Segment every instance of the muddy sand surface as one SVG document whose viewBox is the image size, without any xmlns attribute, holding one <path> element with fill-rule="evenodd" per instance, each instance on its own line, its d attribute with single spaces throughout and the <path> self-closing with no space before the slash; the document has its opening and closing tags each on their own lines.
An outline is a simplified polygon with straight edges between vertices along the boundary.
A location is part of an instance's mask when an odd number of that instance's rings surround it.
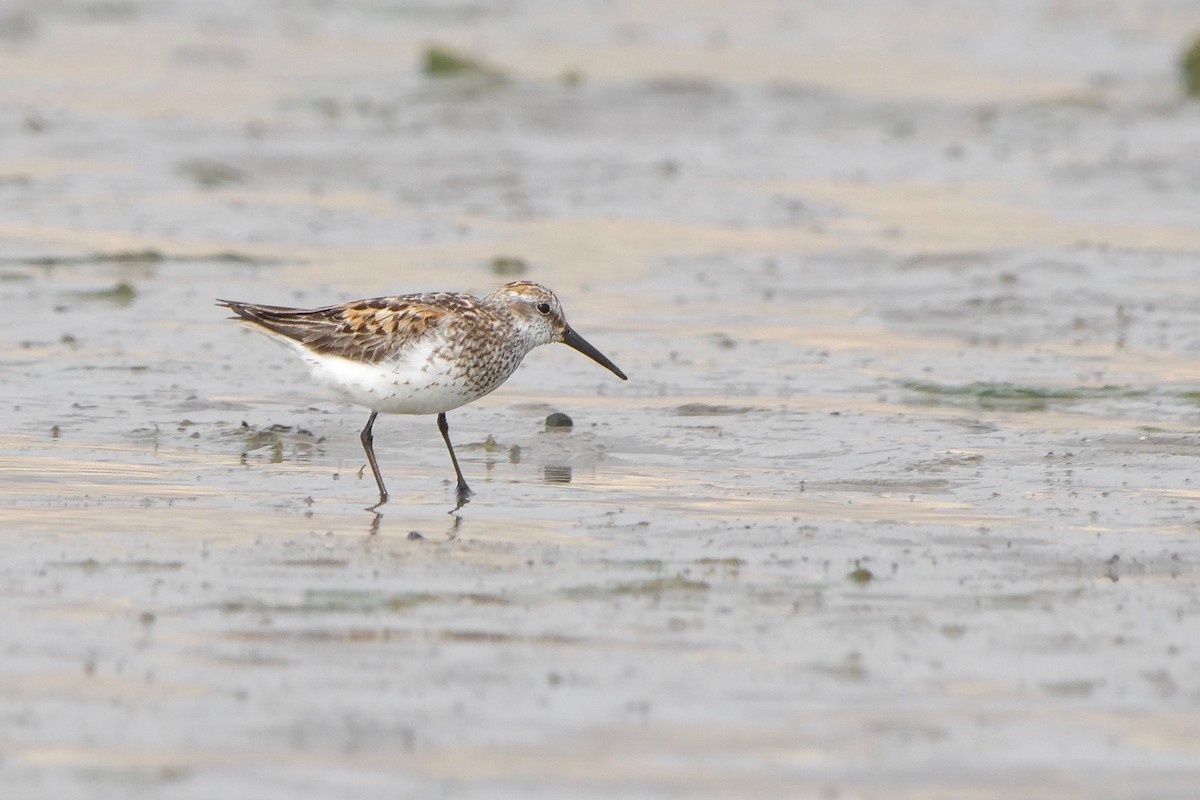
<svg viewBox="0 0 1200 800">
<path fill-rule="evenodd" d="M 1181 100 L 1173 61 L 1200 14 L 1191 2 L 846 3 L 233 3 L 133 2 L 9 3 L 0 15 L 0 541 L 0 778 L 6 798 L 574 797 L 1195 798 L 1200 770 L 1200 104 Z M 449 416 L 475 500 L 454 516 L 450 468 L 432 417 L 381 417 L 375 444 L 394 499 L 377 514 L 357 435 L 367 415 L 326 395 L 287 351 L 228 322 L 214 297 L 303 305 L 430 288 L 487 292 L 515 273 L 555 288 L 573 325 L 631 375 L 625 384 L 565 347 L 540 348 L 497 393 Z M 421 70 L 431 42 L 482 60 L 484 67 L 445 77 Z M 575 419 L 570 432 L 545 430 L 555 410 Z"/>
</svg>

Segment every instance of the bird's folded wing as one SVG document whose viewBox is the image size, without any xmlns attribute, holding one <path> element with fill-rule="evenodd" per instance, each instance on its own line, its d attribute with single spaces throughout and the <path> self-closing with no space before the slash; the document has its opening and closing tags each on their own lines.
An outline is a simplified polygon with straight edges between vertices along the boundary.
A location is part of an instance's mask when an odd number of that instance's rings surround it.
<svg viewBox="0 0 1200 800">
<path fill-rule="evenodd" d="M 316 353 L 334 355 L 360 362 L 373 363 L 396 357 L 444 324 L 456 311 L 453 303 L 432 302 L 437 296 L 412 295 L 368 299 L 314 309 L 300 309 L 220 300 L 221 305 L 230 308 L 239 318 L 271 332 L 296 341 Z"/>
</svg>

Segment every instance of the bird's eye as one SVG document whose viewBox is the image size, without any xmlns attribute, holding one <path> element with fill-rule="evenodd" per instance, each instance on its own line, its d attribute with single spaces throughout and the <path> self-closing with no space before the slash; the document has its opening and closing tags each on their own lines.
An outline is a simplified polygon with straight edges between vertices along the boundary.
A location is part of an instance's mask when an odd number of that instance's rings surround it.
<svg viewBox="0 0 1200 800">
<path fill-rule="evenodd" d="M 549 303 L 543 302 L 536 305 L 536 308 L 539 313 L 546 315 L 550 313 L 551 307 Z"/>
</svg>

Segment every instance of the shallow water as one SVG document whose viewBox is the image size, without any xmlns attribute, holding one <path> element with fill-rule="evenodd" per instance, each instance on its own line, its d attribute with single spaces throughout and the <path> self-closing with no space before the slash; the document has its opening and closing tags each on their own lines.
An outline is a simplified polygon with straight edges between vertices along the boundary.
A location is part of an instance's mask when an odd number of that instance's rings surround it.
<svg viewBox="0 0 1200 800">
<path fill-rule="evenodd" d="M 866 3 L 818 9 L 779 3 L 340 5 L 134 3 L 19 7 L 0 20 L 0 82 L 6 147 L 0 165 L 0 475 L 0 648 L 0 778 L 12 797 L 574 796 L 1191 798 L 1200 776 L 1200 530 L 1196 270 L 1200 239 L 1200 107 L 1178 101 L 1172 67 L 1179 32 L 1200 24 L 1191 4 L 1009 3 L 1001 12 L 953 3 Z M 561 295 L 571 323 L 631 376 L 625 384 L 565 347 L 542 348 L 496 393 L 449 416 L 474 500 L 455 517 L 451 471 L 432 418 L 381 417 L 375 443 L 393 500 L 378 513 L 357 436 L 367 412 L 331 401 L 287 352 L 225 320 L 214 297 L 303 305 L 428 288 L 490 291 L 495 257 L 518 257 Z M 494 64 L 508 79 L 423 77 L 418 64 L 425 41 L 442 41 Z M 571 432 L 544 429 L 554 410 L 574 418 Z"/>
</svg>

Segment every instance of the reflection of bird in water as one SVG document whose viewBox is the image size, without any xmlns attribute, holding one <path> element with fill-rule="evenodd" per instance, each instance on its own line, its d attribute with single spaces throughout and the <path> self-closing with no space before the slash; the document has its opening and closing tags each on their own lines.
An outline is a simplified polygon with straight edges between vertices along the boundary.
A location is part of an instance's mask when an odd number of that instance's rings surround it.
<svg viewBox="0 0 1200 800">
<path fill-rule="evenodd" d="M 368 536 L 374 536 L 380 533 L 382 520 L 384 515 L 371 507 L 372 519 L 368 526 Z M 446 534 L 446 540 L 452 540 L 457 538 L 462 522 L 462 517 L 457 514 L 452 514 L 452 520 L 453 520 Z M 425 539 L 425 535 L 416 530 L 410 530 L 406 537 L 408 540 L 417 541 Z"/>
<path fill-rule="evenodd" d="M 221 300 L 219 304 L 232 310 L 240 320 L 294 347 L 311 368 L 314 377 L 350 401 L 372 410 L 360 437 L 379 490 L 379 506 L 389 500 L 373 450 L 373 425 L 378 413 L 435 414 L 457 477 L 455 511 L 467 503 L 471 494 L 449 438 L 446 412 L 476 400 L 502 385 L 534 347 L 557 342 L 568 344 L 625 380 L 627 375 L 567 324 L 559 300 L 551 291 L 533 282 L 508 283 L 483 298 L 448 292 L 382 297 L 311 309 L 300 309 Z M 551 478 L 551 468 L 546 469 L 547 482 L 569 482 L 569 467 L 564 481 Z"/>
</svg>

